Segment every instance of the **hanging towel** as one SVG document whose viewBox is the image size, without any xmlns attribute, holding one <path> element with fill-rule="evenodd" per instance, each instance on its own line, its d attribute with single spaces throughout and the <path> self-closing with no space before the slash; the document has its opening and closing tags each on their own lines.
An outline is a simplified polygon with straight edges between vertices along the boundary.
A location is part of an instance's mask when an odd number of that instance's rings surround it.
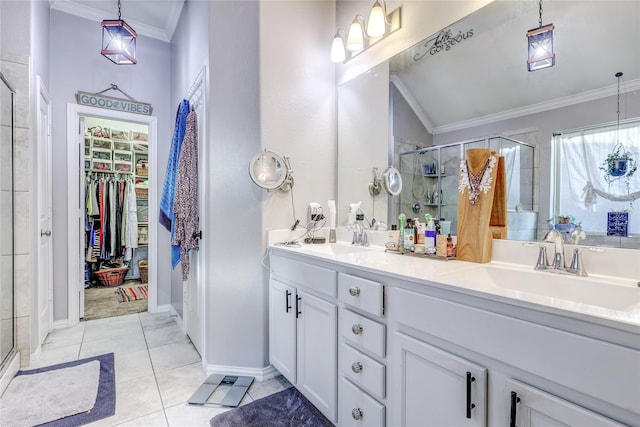
<svg viewBox="0 0 640 427">
<path fill-rule="evenodd" d="M 172 224 L 174 217 L 173 208 L 173 204 L 175 193 L 175 184 L 180 150 L 184 137 L 186 126 L 186 121 L 190 108 L 188 100 L 183 99 L 180 104 L 177 112 L 172 143 L 170 150 L 166 172 L 164 185 L 160 201 L 160 206 L 159 221 L 167 230 L 172 232 L 171 236 L 173 237 L 173 228 Z"/>
<path fill-rule="evenodd" d="M 179 248 L 179 260 L 181 265 L 183 281 L 188 279 L 190 267 L 188 251 L 198 246 L 194 235 L 199 229 L 198 204 L 198 129 L 196 112 L 192 111 L 188 116 L 186 130 L 180 153 L 178 164 L 173 210 L 175 215 L 174 224 L 175 224 L 172 245 Z M 174 269 L 177 264 L 176 260 L 172 260 Z"/>
</svg>

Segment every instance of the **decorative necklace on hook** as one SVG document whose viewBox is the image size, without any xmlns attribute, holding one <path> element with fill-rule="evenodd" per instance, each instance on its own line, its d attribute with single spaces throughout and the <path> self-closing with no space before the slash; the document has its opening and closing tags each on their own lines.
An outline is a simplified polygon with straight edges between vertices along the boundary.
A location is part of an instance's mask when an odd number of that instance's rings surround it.
<svg viewBox="0 0 640 427">
<path fill-rule="evenodd" d="M 460 172 L 460 177 L 458 189 L 461 194 L 468 188 L 469 190 L 469 200 L 472 206 L 478 204 L 480 193 L 481 192 L 485 194 L 491 189 L 491 184 L 493 180 L 491 174 L 496 162 L 495 156 L 490 155 L 482 169 L 476 174 L 472 173 L 466 160 L 461 161 Z"/>
</svg>

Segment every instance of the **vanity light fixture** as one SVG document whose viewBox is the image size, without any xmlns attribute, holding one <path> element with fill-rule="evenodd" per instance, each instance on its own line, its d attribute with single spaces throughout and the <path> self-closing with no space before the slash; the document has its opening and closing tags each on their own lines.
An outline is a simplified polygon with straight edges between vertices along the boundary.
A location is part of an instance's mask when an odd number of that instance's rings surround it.
<svg viewBox="0 0 640 427">
<path fill-rule="evenodd" d="M 527 65 L 530 72 L 550 67 L 555 64 L 555 54 L 553 50 L 553 35 L 554 25 L 550 24 L 542 25 L 542 0 L 539 0 L 539 27 L 528 31 L 527 33 L 528 45 L 528 56 Z"/>
<path fill-rule="evenodd" d="M 132 65 L 137 63 L 136 54 L 136 43 L 137 35 L 136 31 L 121 19 L 121 2 L 118 0 L 118 20 L 104 20 L 101 22 L 102 30 L 102 47 L 101 54 L 113 62 L 118 65 Z"/>
<path fill-rule="evenodd" d="M 399 7 L 387 15 L 384 0 L 376 0 L 370 12 L 368 22 L 365 23 L 364 17 L 358 13 L 352 21 L 345 44 L 344 30 L 338 29 L 332 41 L 331 54 L 331 61 L 335 63 L 344 63 L 363 52 L 376 43 L 401 28 L 401 8 Z"/>
</svg>

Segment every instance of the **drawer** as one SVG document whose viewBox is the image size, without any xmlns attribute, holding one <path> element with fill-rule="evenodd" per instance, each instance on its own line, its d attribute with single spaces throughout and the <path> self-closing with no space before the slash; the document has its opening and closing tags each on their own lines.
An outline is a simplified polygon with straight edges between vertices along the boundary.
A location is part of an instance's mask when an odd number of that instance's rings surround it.
<svg viewBox="0 0 640 427">
<path fill-rule="evenodd" d="M 385 427 L 385 406 L 381 404 L 366 393 L 360 390 L 346 379 L 342 377 L 341 381 L 339 417 L 340 427 L 348 426 L 353 427 Z"/>
<path fill-rule="evenodd" d="M 355 344 L 367 350 L 380 357 L 385 357 L 385 325 L 384 325 L 345 309 L 341 309 L 340 314 L 339 329 L 342 336 L 350 342 Z"/>
<path fill-rule="evenodd" d="M 377 398 L 384 399 L 385 395 L 385 366 L 355 349 L 343 343 L 341 347 L 340 367 L 343 375 L 356 384 L 360 386 Z"/>
<path fill-rule="evenodd" d="M 338 279 L 339 299 L 345 303 L 370 313 L 376 316 L 383 316 L 384 312 L 384 286 L 377 282 L 342 273 L 340 273 Z"/>
<path fill-rule="evenodd" d="M 337 298 L 337 272 L 300 261 L 294 260 L 272 255 L 270 259 L 271 269 L 271 273 L 273 277 L 287 284 L 297 287 L 301 286 L 318 291 L 334 298 Z"/>
</svg>

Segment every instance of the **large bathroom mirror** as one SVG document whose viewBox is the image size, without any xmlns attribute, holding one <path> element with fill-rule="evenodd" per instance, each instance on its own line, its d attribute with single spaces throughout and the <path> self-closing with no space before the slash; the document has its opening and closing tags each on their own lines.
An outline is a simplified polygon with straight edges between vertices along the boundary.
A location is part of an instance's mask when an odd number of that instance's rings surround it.
<svg viewBox="0 0 640 427">
<path fill-rule="evenodd" d="M 369 199 L 367 184 L 370 168 L 388 161 L 401 171 L 400 154 L 409 151 L 501 136 L 535 147 L 532 210 L 537 212 L 537 240 L 548 228 L 547 219 L 553 215 L 551 189 L 553 184 L 552 157 L 552 139 L 559 133 L 616 122 L 616 71 L 624 72 L 620 88 L 622 120 L 640 116 L 640 49 L 635 45 L 640 38 L 640 1 L 545 2 L 543 24 L 554 23 L 555 66 L 534 72 L 527 72 L 526 31 L 538 25 L 538 1 L 495 1 L 363 74 L 338 87 L 338 188 L 339 224 L 344 226 L 341 208 L 350 202 Z M 393 225 L 396 221 L 392 198 L 380 206 L 370 203 L 375 215 Z M 600 242 L 609 246 L 639 247 L 637 238 L 630 242 L 617 237 Z M 600 232 L 606 236 L 606 222 Z"/>
</svg>

